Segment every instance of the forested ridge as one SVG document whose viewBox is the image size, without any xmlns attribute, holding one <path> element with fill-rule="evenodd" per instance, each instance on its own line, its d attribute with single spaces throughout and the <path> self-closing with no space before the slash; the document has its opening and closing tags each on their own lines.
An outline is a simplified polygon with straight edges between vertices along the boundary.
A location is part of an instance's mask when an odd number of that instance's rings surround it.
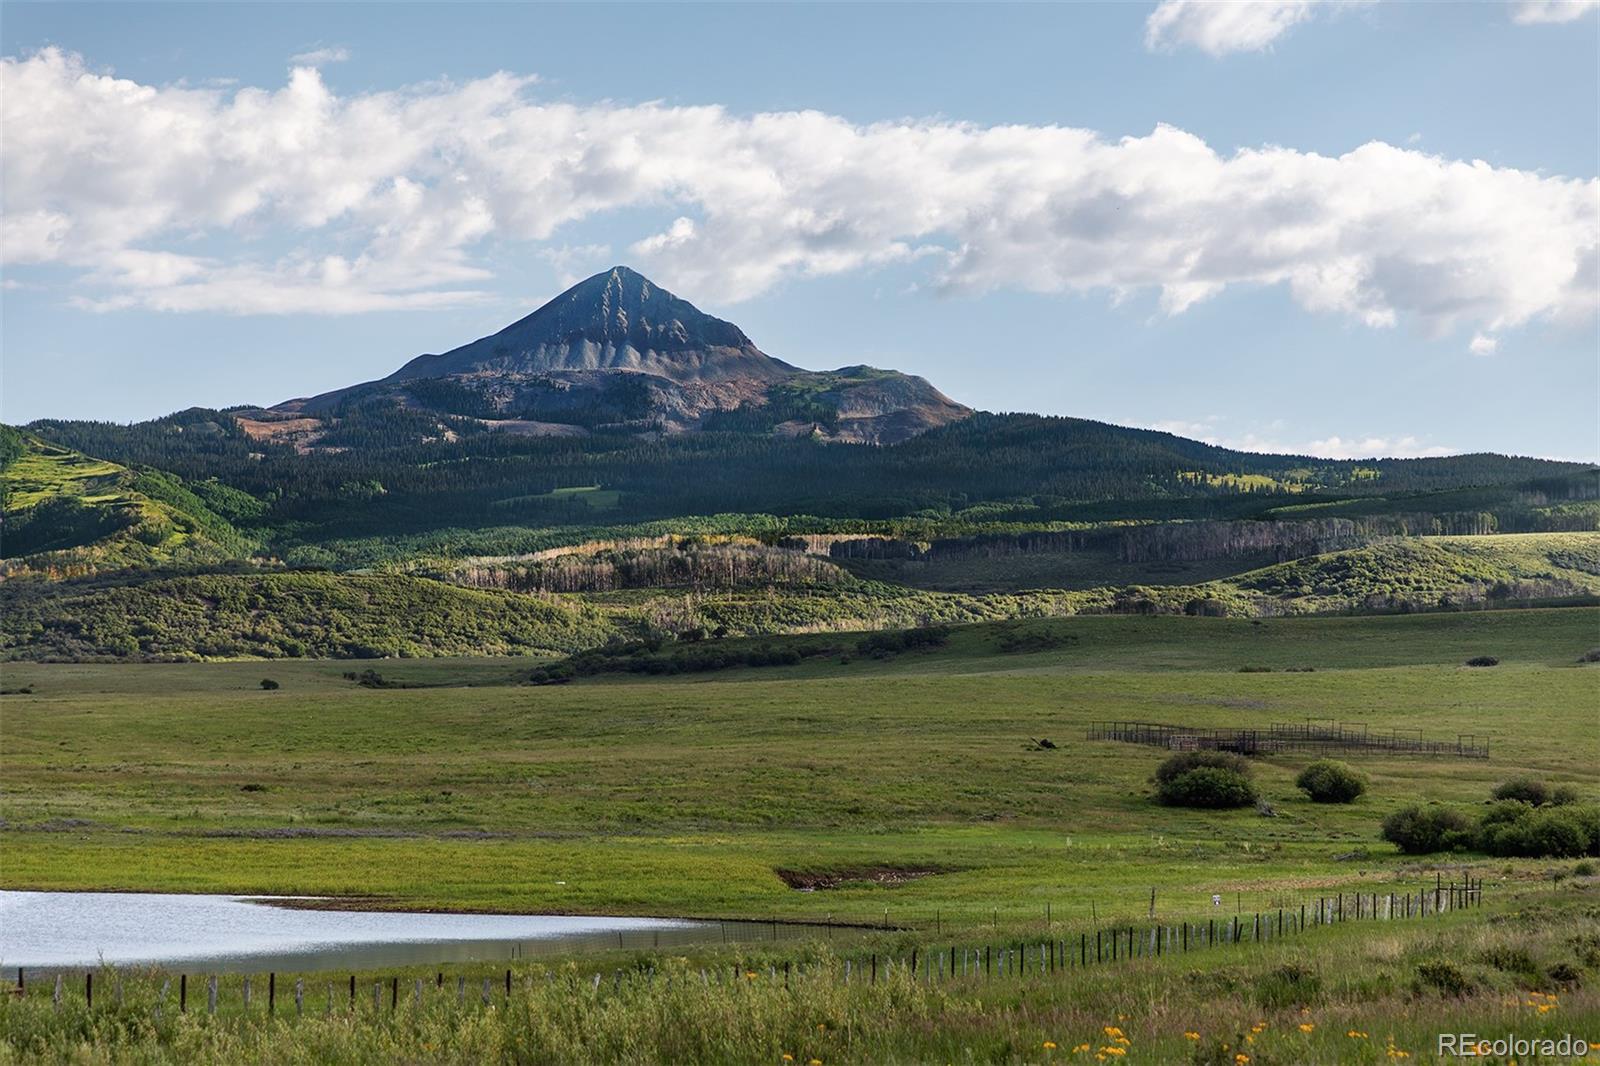
<svg viewBox="0 0 1600 1066">
<path fill-rule="evenodd" d="M 297 541 L 414 532 L 437 527 L 443 513 L 458 527 L 514 522 L 538 526 L 567 524 L 585 515 L 581 500 L 541 498 L 557 487 L 599 485 L 618 494 L 610 519 L 629 521 L 734 512 L 886 519 L 929 511 L 949 512 L 992 501 L 1031 501 L 1032 519 L 1221 518 L 1259 514 L 1275 505 L 1510 486 L 1551 499 L 1594 499 L 1593 479 L 1574 478 L 1585 466 L 1486 454 L 1415 460 L 1335 461 L 1234 452 L 1167 434 L 1069 418 L 980 414 L 889 447 L 836 444 L 751 433 L 711 432 L 647 439 L 634 436 L 530 437 L 488 432 L 468 419 L 450 422 L 456 441 L 441 439 L 437 416 L 403 412 L 339 423 L 338 450 L 301 454 L 292 446 L 251 439 L 227 412 L 195 409 L 131 426 L 92 422 L 40 421 L 27 428 L 50 440 L 115 463 L 153 465 L 192 482 L 217 481 L 265 502 L 267 511 L 252 522 L 282 529 Z"/>
<path fill-rule="evenodd" d="M 1600 586 L 1593 559 L 1600 528 L 1600 482 L 1590 466 L 1493 455 L 1357 462 L 1239 453 L 1166 434 L 1068 418 L 978 414 L 894 445 L 869 446 L 728 430 L 649 438 L 622 433 L 538 438 L 490 432 L 472 419 L 353 406 L 315 443 L 250 434 L 229 411 L 194 409 L 140 424 L 44 421 L 0 434 L 0 489 L 5 495 L 0 592 L 6 607 L 4 655 L 27 658 L 347 657 L 575 651 L 642 634 L 659 638 L 905 627 L 1072 613 L 1281 613 L 1449 609 L 1590 599 Z M 1499 546 L 1475 552 L 1437 538 Z"/>
</svg>

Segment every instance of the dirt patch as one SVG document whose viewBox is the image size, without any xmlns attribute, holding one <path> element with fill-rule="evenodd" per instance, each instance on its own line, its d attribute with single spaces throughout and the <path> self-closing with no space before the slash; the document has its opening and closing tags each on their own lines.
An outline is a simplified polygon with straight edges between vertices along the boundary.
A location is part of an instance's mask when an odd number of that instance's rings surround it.
<svg viewBox="0 0 1600 1066">
<path fill-rule="evenodd" d="M 802 891 L 828 890 L 855 884 L 898 885 L 942 872 L 930 868 L 879 867 L 856 867 L 829 871 L 800 871 L 774 867 L 774 873 L 790 888 Z"/>
<path fill-rule="evenodd" d="M 323 429 L 322 420 L 315 418 L 292 418 L 268 421 L 237 417 L 235 421 L 248 436 L 257 441 L 276 441 L 288 437 L 303 436 Z"/>
</svg>

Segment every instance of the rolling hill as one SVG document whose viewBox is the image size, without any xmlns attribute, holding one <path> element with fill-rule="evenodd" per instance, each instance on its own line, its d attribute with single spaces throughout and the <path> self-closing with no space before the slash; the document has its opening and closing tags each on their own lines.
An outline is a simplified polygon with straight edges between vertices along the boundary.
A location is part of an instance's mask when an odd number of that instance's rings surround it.
<svg viewBox="0 0 1600 1066">
<path fill-rule="evenodd" d="M 151 469 L 133 469 L 83 454 L 0 426 L 0 499 L 3 505 L 3 536 L 0 540 L 0 573 L 8 577 L 28 573 L 71 577 L 110 569 L 212 563 L 248 555 L 256 546 L 201 497 L 208 494 L 217 506 L 259 511 L 259 501 L 222 485 L 201 486 L 198 493 L 175 476 Z"/>
<path fill-rule="evenodd" d="M 4 510 L 0 653 L 5 658 L 371 657 L 582 652 L 611 643 L 884 629 L 1082 614 L 1282 614 L 1440 610 L 1591 600 L 1600 589 L 1600 474 L 1590 465 L 1491 454 L 1355 461 L 1239 452 L 1165 433 L 1066 417 L 972 412 L 913 375 L 864 366 L 810 372 L 763 353 L 743 331 L 621 267 L 582 282 L 504 330 L 437 355 L 420 355 L 381 379 L 268 407 L 186 410 L 135 425 L 50 419 L 0 433 Z"/>
</svg>

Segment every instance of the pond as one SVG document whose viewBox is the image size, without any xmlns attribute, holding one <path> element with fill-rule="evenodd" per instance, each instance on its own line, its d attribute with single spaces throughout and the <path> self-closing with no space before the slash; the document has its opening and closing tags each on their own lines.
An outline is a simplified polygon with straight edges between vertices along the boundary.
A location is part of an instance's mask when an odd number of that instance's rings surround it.
<svg viewBox="0 0 1600 1066">
<path fill-rule="evenodd" d="M 307 908 L 318 901 L 292 897 L 127 893 L 0 891 L 0 967 L 38 972 L 110 965 L 148 965 L 213 972 L 306 971 L 517 958 L 611 948 L 649 949 L 731 941 L 786 939 L 831 935 L 826 927 L 764 922 L 581 916 L 450 914 Z"/>
</svg>

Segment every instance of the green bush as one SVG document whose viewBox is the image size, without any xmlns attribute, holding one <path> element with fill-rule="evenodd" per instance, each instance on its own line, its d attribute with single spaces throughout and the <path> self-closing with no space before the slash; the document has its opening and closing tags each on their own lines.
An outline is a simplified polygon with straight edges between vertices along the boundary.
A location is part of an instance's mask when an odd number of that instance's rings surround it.
<svg viewBox="0 0 1600 1066">
<path fill-rule="evenodd" d="M 1252 773 L 1249 760 L 1235 753 L 1216 751 L 1196 751 L 1176 754 L 1163 761 L 1155 772 L 1155 780 L 1163 785 L 1193 770 L 1204 768 L 1212 768 L 1226 770 L 1248 777 Z"/>
<path fill-rule="evenodd" d="M 1163 805 L 1215 809 L 1225 809 L 1250 806 L 1256 802 L 1258 795 L 1251 781 L 1251 769 L 1248 760 L 1236 754 L 1216 751 L 1197 751 L 1177 754 L 1166 759 L 1155 771 L 1159 800 Z"/>
<path fill-rule="evenodd" d="M 1479 849 L 1495 856 L 1543 858 L 1573 858 L 1600 852 L 1600 813 L 1594 809 L 1575 806 L 1536 808 L 1516 801 L 1504 801 L 1491 808 L 1480 822 L 1476 843 Z"/>
<path fill-rule="evenodd" d="M 1305 1007 L 1317 1001 L 1321 992 L 1321 981 L 1316 972 L 1301 964 L 1292 962 L 1281 965 L 1262 975 L 1256 980 L 1255 997 L 1260 1006 L 1269 1010 L 1280 1010 L 1296 1007 Z"/>
<path fill-rule="evenodd" d="M 1550 802 L 1551 795 L 1549 787 L 1542 781 L 1533 778 L 1524 777 L 1507 780 L 1494 789 L 1492 795 L 1495 800 L 1514 800 L 1535 806 L 1539 806 Z"/>
<path fill-rule="evenodd" d="M 280 688 L 280 684 L 276 680 L 270 679 L 263 679 L 260 683 L 260 688 L 264 690 L 276 690 Z"/>
<path fill-rule="evenodd" d="M 1366 792 L 1367 781 L 1364 775 L 1347 764 L 1336 760 L 1324 759 L 1309 764 L 1297 777 L 1295 784 L 1315 802 L 1324 803 L 1350 803 Z"/>
<path fill-rule="evenodd" d="M 1468 818 L 1458 811 L 1435 805 L 1426 807 L 1414 806 L 1397 811 L 1387 817 L 1382 824 L 1381 836 L 1407 854 L 1426 854 L 1463 847 L 1471 841 L 1471 824 Z"/>
<path fill-rule="evenodd" d="M 1424 961 L 1417 966 L 1415 984 L 1419 992 L 1425 989 L 1432 989 L 1443 995 L 1454 998 L 1464 997 L 1475 990 L 1477 983 L 1452 962 L 1442 959 Z"/>
<path fill-rule="evenodd" d="M 1188 771 L 1160 784 L 1158 794 L 1161 803 L 1170 806 L 1215 809 L 1226 809 L 1250 806 L 1257 801 L 1257 793 L 1250 779 L 1244 774 L 1234 770 L 1210 766 L 1204 766 Z"/>
</svg>

